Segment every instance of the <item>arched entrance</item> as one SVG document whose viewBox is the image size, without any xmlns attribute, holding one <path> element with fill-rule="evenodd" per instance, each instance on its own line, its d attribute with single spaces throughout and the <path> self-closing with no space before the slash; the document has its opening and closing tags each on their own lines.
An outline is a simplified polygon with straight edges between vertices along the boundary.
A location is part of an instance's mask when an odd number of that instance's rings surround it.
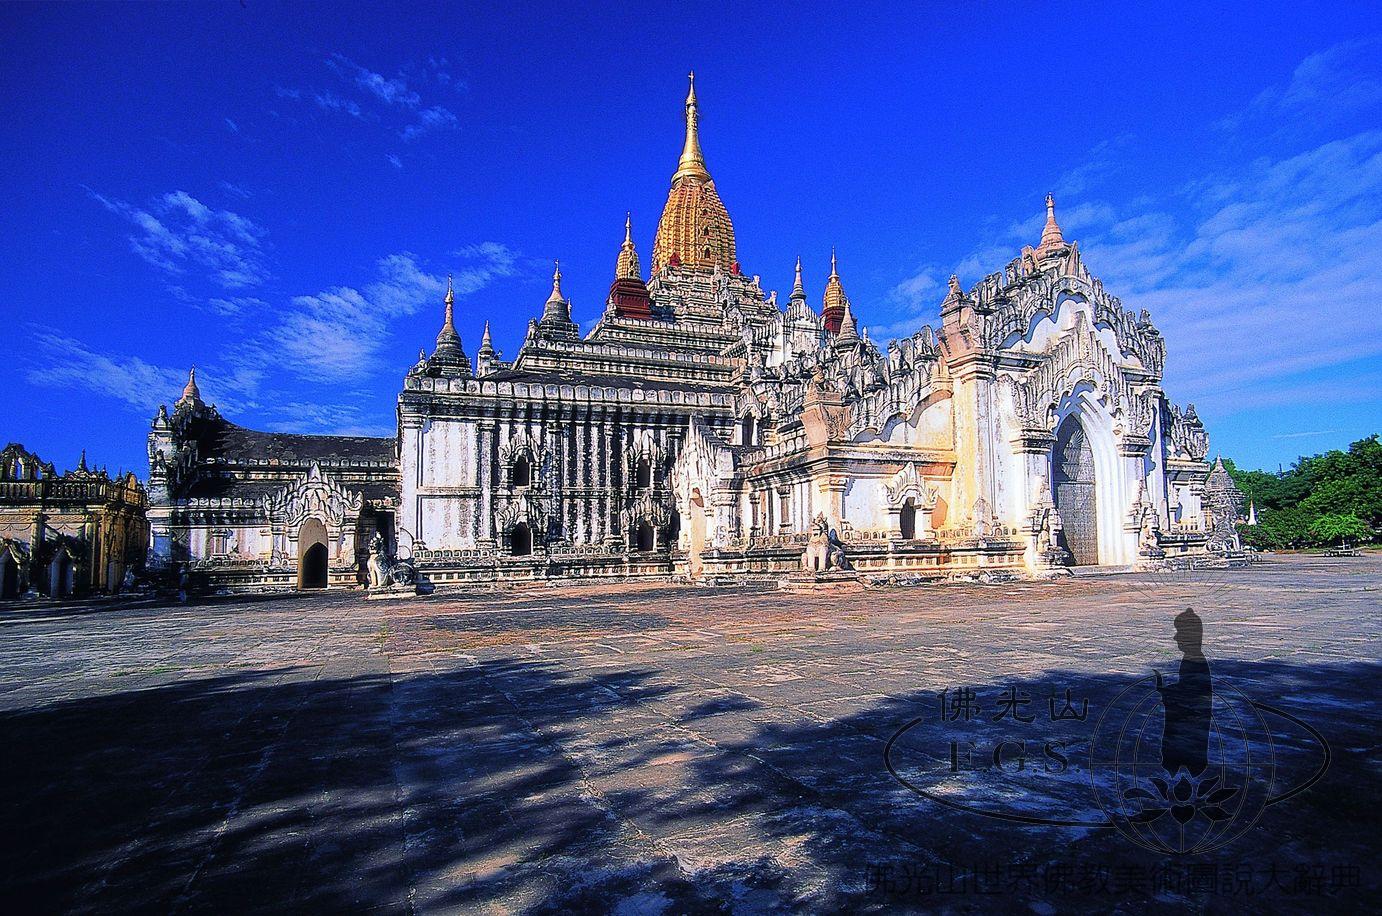
<svg viewBox="0 0 1382 916">
<path fill-rule="evenodd" d="M 322 589 L 328 586 L 328 561 L 327 534 L 325 526 L 319 519 L 309 519 L 301 525 L 298 538 L 299 556 L 299 572 L 298 585 L 299 589 Z"/>
<path fill-rule="evenodd" d="M 916 515 L 917 509 L 914 499 L 909 497 L 902 506 L 899 515 L 899 521 L 900 537 L 905 540 L 916 539 Z"/>
<path fill-rule="evenodd" d="M 636 544 L 635 549 L 640 552 L 648 552 L 653 550 L 654 546 L 654 537 L 653 528 L 648 522 L 644 521 L 639 524 L 636 530 Z"/>
<path fill-rule="evenodd" d="M 532 535 L 530 527 L 526 523 L 520 522 L 512 530 L 510 537 L 511 554 L 515 556 L 526 556 L 532 554 Z"/>
<path fill-rule="evenodd" d="M 17 597 L 19 593 L 19 570 L 18 565 L 9 551 L 5 550 L 0 556 L 0 599 L 9 599 Z"/>
<path fill-rule="evenodd" d="M 1086 431 L 1077 416 L 1072 414 L 1059 427 L 1053 452 L 1051 477 L 1054 502 L 1063 526 L 1061 537 L 1076 566 L 1099 564 L 1095 459 Z"/>
</svg>

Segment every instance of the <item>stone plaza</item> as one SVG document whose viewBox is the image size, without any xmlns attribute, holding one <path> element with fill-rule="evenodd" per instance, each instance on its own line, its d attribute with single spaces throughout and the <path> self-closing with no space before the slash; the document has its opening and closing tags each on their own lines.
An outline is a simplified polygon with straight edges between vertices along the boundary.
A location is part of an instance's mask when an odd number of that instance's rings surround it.
<svg viewBox="0 0 1382 916">
<path fill-rule="evenodd" d="M 1378 558 L 1268 557 L 1253 567 L 1182 579 L 1149 574 L 784 594 L 765 583 L 716 588 L 651 583 L 490 586 L 402 600 L 366 601 L 359 591 L 231 598 L 184 605 L 138 601 L 15 608 L 2 620 L 6 875 L 11 911 L 763 912 L 920 909 L 959 912 L 1173 911 L 1361 912 L 1377 905 L 1378 765 Z M 986 695 L 1019 684 L 1045 709 L 1045 684 L 1073 686 L 1096 713 L 1122 684 L 1175 666 L 1170 620 L 1188 604 L 1200 610 L 1216 678 L 1310 723 L 1333 752 L 1326 773 L 1304 792 L 1266 807 L 1256 825 L 1214 853 L 1170 858 L 1139 847 L 1113 830 L 1023 825 L 958 811 L 909 791 L 887 772 L 883 748 L 908 722 L 930 716 L 941 692 L 967 685 Z M 1282 728 L 1273 739 L 1281 789 L 1318 766 L 1318 749 L 1300 729 Z M 1057 795 L 1037 787 L 1012 804 L 1042 807 Z"/>
</svg>

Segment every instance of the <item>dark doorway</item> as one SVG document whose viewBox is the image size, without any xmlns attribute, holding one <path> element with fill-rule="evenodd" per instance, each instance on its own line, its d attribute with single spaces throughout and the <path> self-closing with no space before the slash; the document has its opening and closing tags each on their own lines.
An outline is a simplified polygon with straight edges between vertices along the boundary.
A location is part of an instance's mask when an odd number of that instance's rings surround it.
<svg viewBox="0 0 1382 916">
<path fill-rule="evenodd" d="M 527 457 L 523 456 L 519 456 L 514 462 L 511 474 L 511 485 L 516 488 L 519 487 L 527 487 L 531 485 L 531 465 Z"/>
<path fill-rule="evenodd" d="M 67 596 L 70 592 L 71 567 L 69 559 L 64 551 L 59 551 L 52 561 L 51 565 L 50 592 L 50 597 L 59 598 Z"/>
<path fill-rule="evenodd" d="M 636 531 L 636 550 L 640 552 L 645 552 L 652 551 L 654 546 L 654 534 L 652 526 L 646 522 L 641 522 Z"/>
<path fill-rule="evenodd" d="M 1084 429 L 1078 418 L 1073 415 L 1065 420 L 1059 428 L 1053 454 L 1052 480 L 1053 498 L 1063 526 L 1062 539 L 1076 566 L 1097 565 L 1099 561 L 1095 470 L 1094 457 Z"/>
<path fill-rule="evenodd" d="M 637 490 L 645 490 L 651 487 L 651 463 L 646 459 L 641 459 L 638 463 L 636 470 L 636 480 L 635 485 Z"/>
<path fill-rule="evenodd" d="M 916 507 L 913 499 L 908 498 L 902 507 L 899 515 L 900 531 L 901 538 L 907 540 L 915 539 L 916 533 Z"/>
<path fill-rule="evenodd" d="M 301 574 L 301 589 L 323 589 L 327 587 L 328 552 L 325 543 L 316 543 L 307 548 L 303 556 Z"/>
<path fill-rule="evenodd" d="M 300 525 L 298 536 L 299 566 L 297 584 L 299 589 L 327 588 L 328 551 L 327 547 L 328 533 L 324 524 L 319 518 L 309 518 Z"/>
<path fill-rule="evenodd" d="M 532 554 L 532 534 L 528 524 L 520 522 L 513 529 L 510 536 L 511 552 L 513 556 L 526 556 Z"/>
<path fill-rule="evenodd" d="M 18 565 L 7 550 L 0 558 L 0 599 L 9 599 L 17 597 L 19 592 L 19 574 Z"/>
</svg>

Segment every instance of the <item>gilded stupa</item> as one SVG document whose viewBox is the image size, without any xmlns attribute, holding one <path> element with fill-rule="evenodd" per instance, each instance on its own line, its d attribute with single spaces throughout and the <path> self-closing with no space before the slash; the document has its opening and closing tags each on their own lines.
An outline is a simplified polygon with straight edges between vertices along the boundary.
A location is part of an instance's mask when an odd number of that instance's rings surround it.
<svg viewBox="0 0 1382 916">
<path fill-rule="evenodd" d="M 736 268 L 736 249 L 732 222 L 707 169 L 699 140 L 698 129 L 699 111 L 692 72 L 689 92 L 685 104 L 685 140 L 677 171 L 673 175 L 671 189 L 657 228 L 653 249 L 652 268 L 655 274 L 668 265 L 711 268 L 716 267 L 728 271 Z"/>
</svg>

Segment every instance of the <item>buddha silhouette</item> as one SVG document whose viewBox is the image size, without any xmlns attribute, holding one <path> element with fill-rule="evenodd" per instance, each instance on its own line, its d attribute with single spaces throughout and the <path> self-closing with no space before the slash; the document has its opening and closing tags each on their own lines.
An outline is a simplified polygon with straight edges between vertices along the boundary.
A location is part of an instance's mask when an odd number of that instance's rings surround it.
<svg viewBox="0 0 1382 916">
<path fill-rule="evenodd" d="M 1164 709 L 1164 723 L 1161 749 L 1162 765 L 1167 775 L 1173 777 L 1182 766 L 1193 779 L 1199 777 L 1207 769 L 1210 730 L 1212 719 L 1213 690 L 1209 664 L 1202 651 L 1203 623 L 1191 608 L 1174 617 L 1175 643 L 1182 654 L 1177 681 L 1173 684 L 1164 684 L 1160 672 L 1156 672 L 1156 687 L 1161 696 Z"/>
</svg>

